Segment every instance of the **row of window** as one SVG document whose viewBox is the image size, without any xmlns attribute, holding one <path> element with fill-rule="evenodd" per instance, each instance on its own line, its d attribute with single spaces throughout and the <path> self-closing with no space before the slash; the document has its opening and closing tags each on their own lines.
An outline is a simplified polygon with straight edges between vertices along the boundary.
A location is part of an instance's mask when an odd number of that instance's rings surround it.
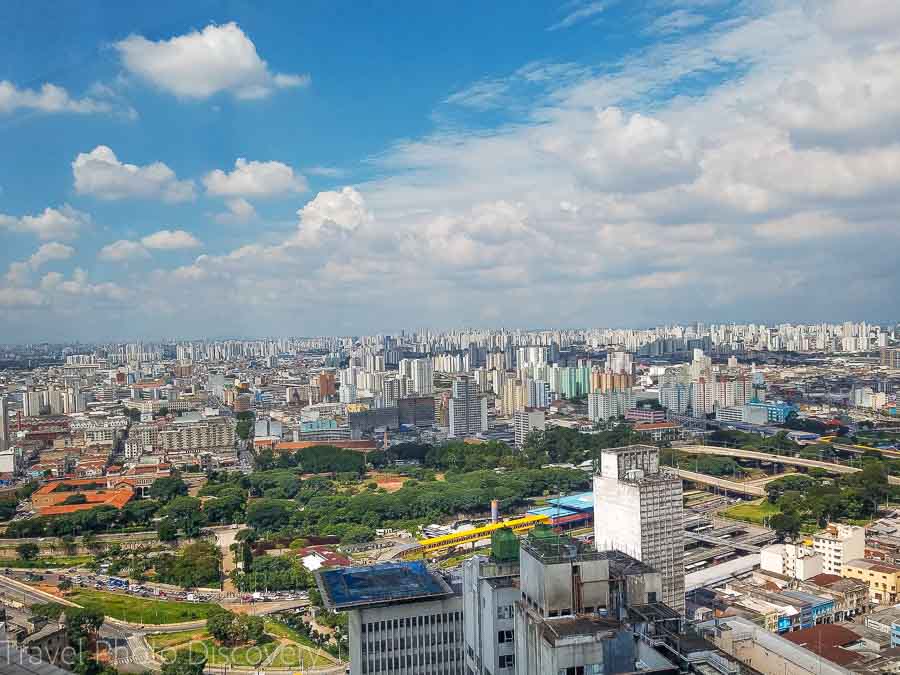
<svg viewBox="0 0 900 675">
<path fill-rule="evenodd" d="M 390 619 L 383 621 L 364 623 L 361 628 L 361 633 L 366 633 L 372 631 L 396 630 L 401 627 L 413 627 L 436 624 L 445 624 L 449 622 L 462 622 L 462 616 L 460 611 L 411 617 Z"/>
<path fill-rule="evenodd" d="M 404 667 L 408 669 L 416 668 L 420 669 L 424 666 L 446 664 L 452 664 L 458 661 L 462 661 L 462 653 L 456 649 L 445 649 L 440 651 L 417 652 L 408 654 L 404 656 L 399 656 L 363 659 L 362 664 L 362 670 L 363 674 L 385 671 L 395 671 Z M 462 663 L 459 668 L 450 668 L 451 673 L 461 669 Z"/>
</svg>

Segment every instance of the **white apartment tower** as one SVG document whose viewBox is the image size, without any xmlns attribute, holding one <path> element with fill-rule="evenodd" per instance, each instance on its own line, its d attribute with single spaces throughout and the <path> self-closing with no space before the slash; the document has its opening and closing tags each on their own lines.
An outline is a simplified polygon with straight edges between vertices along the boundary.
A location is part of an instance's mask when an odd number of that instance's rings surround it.
<svg viewBox="0 0 900 675">
<path fill-rule="evenodd" d="M 532 430 L 538 430 L 543 431 L 545 428 L 545 414 L 543 410 L 525 409 L 516 412 L 514 416 L 514 423 L 515 443 L 516 447 L 520 448 L 524 446 L 525 439 Z"/>
<path fill-rule="evenodd" d="M 602 450 L 598 471 L 594 478 L 595 545 L 598 550 L 619 550 L 649 565 L 662 575 L 663 589 L 662 601 L 680 613 L 684 613 L 684 551 L 682 481 L 677 474 L 659 466 L 659 449 L 646 444 Z"/>
<path fill-rule="evenodd" d="M 449 402 L 449 437 L 462 437 L 474 435 L 482 432 L 488 429 L 487 412 L 487 401 L 486 397 L 478 395 L 477 386 L 473 378 L 467 375 L 460 375 L 454 379 L 452 387 L 452 396 Z"/>
</svg>

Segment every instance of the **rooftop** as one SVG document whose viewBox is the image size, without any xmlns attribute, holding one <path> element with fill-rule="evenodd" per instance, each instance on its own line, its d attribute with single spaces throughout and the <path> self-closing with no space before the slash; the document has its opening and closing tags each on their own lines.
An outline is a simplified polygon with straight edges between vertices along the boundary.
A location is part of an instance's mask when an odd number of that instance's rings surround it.
<svg viewBox="0 0 900 675">
<path fill-rule="evenodd" d="M 363 567 L 348 567 L 318 571 L 315 576 L 326 607 L 333 610 L 357 609 L 377 605 L 428 599 L 439 599 L 452 594 L 452 590 L 440 575 L 428 569 L 423 561 L 385 563 Z"/>
</svg>

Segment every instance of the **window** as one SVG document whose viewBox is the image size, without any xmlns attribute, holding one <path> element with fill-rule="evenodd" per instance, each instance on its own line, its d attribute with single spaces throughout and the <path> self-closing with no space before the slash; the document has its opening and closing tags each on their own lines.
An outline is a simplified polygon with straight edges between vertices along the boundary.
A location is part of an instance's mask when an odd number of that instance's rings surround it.
<svg viewBox="0 0 900 675">
<path fill-rule="evenodd" d="M 497 620 L 508 620 L 513 618 L 513 605 L 509 605 L 497 606 Z"/>
<path fill-rule="evenodd" d="M 648 600 L 647 598 L 648 603 L 653 603 L 657 601 L 657 596 L 656 592 L 648 592 Z"/>
<path fill-rule="evenodd" d="M 513 632 L 512 630 L 502 630 L 498 632 L 498 643 L 502 644 L 507 643 L 511 643 L 514 641 Z"/>
<path fill-rule="evenodd" d="M 500 655 L 499 658 L 498 667 L 502 669 L 507 668 L 512 668 L 514 665 L 514 655 Z"/>
</svg>

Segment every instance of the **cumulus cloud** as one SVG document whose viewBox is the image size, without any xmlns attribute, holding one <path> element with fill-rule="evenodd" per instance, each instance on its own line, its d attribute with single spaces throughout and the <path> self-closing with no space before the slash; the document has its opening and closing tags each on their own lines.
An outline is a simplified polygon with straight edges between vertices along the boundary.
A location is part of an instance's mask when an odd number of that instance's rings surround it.
<svg viewBox="0 0 900 675">
<path fill-rule="evenodd" d="M 278 89 L 301 87 L 309 83 L 309 75 L 272 73 L 266 62 L 260 58 L 255 45 L 235 22 L 222 25 L 210 24 L 201 31 L 195 31 L 166 40 L 152 41 L 135 34 L 115 44 L 125 68 L 131 73 L 149 82 L 162 90 L 187 99 L 205 99 L 224 91 L 239 99 L 263 99 Z"/>
<path fill-rule="evenodd" d="M 296 212 L 300 219 L 297 243 L 312 245 L 319 243 L 322 237 L 328 234 L 350 233 L 363 224 L 372 221 L 372 214 L 367 210 L 363 196 L 357 189 L 348 186 L 339 191 L 327 191 L 319 192 L 316 197 Z"/>
<path fill-rule="evenodd" d="M 20 110 L 35 111 L 43 113 L 66 113 L 85 114 L 110 112 L 113 108 L 108 102 L 88 97 L 77 99 L 71 97 L 65 88 L 51 83 L 45 83 L 38 89 L 19 88 L 14 83 L 7 80 L 0 80 L 0 114 L 7 114 Z"/>
<path fill-rule="evenodd" d="M 198 247 L 202 244 L 198 239 L 188 232 L 183 230 L 160 230 L 150 235 L 143 237 L 140 242 L 146 249 L 172 250 L 193 248 Z"/>
<path fill-rule="evenodd" d="M 699 30 L 686 30 L 604 69 L 565 67 L 557 78 L 549 65 L 524 65 L 515 76 L 533 83 L 540 93 L 515 103 L 523 113 L 506 125 L 439 125 L 433 134 L 397 143 L 372 161 L 375 180 L 319 193 L 299 208 L 296 231 L 252 231 L 230 252 L 200 255 L 178 269 L 158 269 L 140 281 L 155 292 L 134 295 L 141 308 L 204 335 L 213 318 L 237 333 L 308 331 L 355 334 L 405 326 L 617 324 L 648 325 L 685 320 L 813 321 L 842 316 L 880 318 L 895 313 L 900 281 L 895 259 L 900 240 L 894 217 L 900 207 L 900 122 L 896 114 L 900 17 L 893 24 L 887 1 L 882 20 L 845 26 L 826 18 L 848 4 L 821 1 L 761 7 L 748 3 L 723 21 L 712 18 Z M 51 272 L 38 290 L 53 305 L 61 295 L 65 277 Z M 251 205 L 235 201 L 221 217 L 250 213 Z M 502 95 L 518 97 L 516 85 Z"/>
<path fill-rule="evenodd" d="M 254 220 L 257 216 L 255 209 L 252 204 L 245 199 L 241 198 L 235 198 L 224 201 L 228 211 L 215 214 L 214 219 L 217 223 L 225 225 L 245 224 Z"/>
<path fill-rule="evenodd" d="M 127 240 L 118 240 L 103 247 L 98 254 L 98 259 L 109 262 L 123 262 L 148 258 L 150 255 L 146 248 L 138 242 Z"/>
<path fill-rule="evenodd" d="M 0 226 L 14 231 L 32 234 L 43 240 L 55 239 L 70 240 L 78 236 L 79 232 L 90 224 L 91 220 L 90 216 L 66 204 L 57 209 L 48 207 L 41 213 L 34 215 L 26 215 L 18 218 L 0 213 Z"/>
<path fill-rule="evenodd" d="M 74 254 L 74 249 L 70 246 L 56 242 L 50 242 L 41 246 L 25 261 L 11 263 L 6 276 L 8 282 L 16 287 L 28 283 L 31 272 L 36 271 L 48 262 L 66 260 Z"/>
<path fill-rule="evenodd" d="M 292 167 L 277 161 L 249 161 L 243 158 L 237 158 L 233 172 L 228 173 L 217 169 L 207 174 L 203 180 L 209 194 L 219 196 L 254 198 L 266 198 L 286 194 L 304 192 L 308 189 L 306 179 L 301 175 L 295 173 Z"/>
<path fill-rule="evenodd" d="M 171 203 L 188 201 L 194 198 L 194 183 L 189 180 L 178 180 L 174 171 L 162 162 L 155 162 L 144 166 L 140 166 L 121 162 L 111 148 L 101 145 L 86 153 L 79 153 L 72 164 L 76 192 L 83 194 L 93 196 L 103 200 L 140 199 L 158 199 Z"/>
</svg>

